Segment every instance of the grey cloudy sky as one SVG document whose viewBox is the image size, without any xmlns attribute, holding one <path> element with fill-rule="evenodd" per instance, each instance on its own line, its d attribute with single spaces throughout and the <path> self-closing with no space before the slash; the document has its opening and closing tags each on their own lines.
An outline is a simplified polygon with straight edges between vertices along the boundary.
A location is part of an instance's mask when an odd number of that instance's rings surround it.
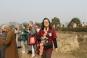
<svg viewBox="0 0 87 58">
<path fill-rule="evenodd" d="M 69 22 L 73 17 L 77 17 L 80 18 L 81 21 L 87 22 L 87 0 L 0 0 L 0 24 L 11 22 L 19 22 L 19 23 L 31 21 L 38 22 L 42 22 L 43 18 L 47 17 L 48 18 L 51 20 L 53 17 L 58 17 L 62 23 Z"/>
</svg>

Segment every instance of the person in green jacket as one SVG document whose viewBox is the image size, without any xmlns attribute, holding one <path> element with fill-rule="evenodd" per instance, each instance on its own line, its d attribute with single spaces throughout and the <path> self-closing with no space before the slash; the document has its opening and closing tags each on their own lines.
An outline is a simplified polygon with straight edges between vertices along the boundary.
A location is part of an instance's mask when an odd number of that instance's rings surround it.
<svg viewBox="0 0 87 58">
<path fill-rule="evenodd" d="M 25 42 L 27 39 L 27 32 L 25 30 L 27 26 L 27 23 L 23 23 L 22 26 L 21 32 L 22 40 L 21 39 L 22 51 L 20 52 L 25 53 Z"/>
</svg>

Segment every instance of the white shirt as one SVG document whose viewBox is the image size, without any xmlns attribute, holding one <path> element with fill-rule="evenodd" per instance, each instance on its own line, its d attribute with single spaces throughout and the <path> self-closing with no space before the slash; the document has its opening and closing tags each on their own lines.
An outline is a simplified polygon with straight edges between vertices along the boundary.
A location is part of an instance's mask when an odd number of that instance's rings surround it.
<svg viewBox="0 0 87 58">
<path fill-rule="evenodd" d="M 36 31 L 39 32 L 40 30 L 40 28 L 37 28 Z"/>
</svg>

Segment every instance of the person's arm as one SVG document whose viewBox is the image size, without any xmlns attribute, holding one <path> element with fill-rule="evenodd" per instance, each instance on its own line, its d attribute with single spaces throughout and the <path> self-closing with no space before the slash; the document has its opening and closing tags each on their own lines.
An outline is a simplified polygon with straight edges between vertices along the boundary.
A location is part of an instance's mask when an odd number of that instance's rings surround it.
<svg viewBox="0 0 87 58">
<path fill-rule="evenodd" d="M 35 27 L 31 27 L 31 30 L 27 33 L 30 35 L 34 35 L 36 32 L 34 28 Z"/>
<path fill-rule="evenodd" d="M 58 48 L 57 43 L 56 37 L 54 40 L 53 38 L 54 47 L 57 48 Z"/>
<path fill-rule="evenodd" d="M 26 32 L 22 32 L 22 35 L 27 35 L 27 33 Z"/>
<path fill-rule="evenodd" d="M 37 36 L 37 40 L 40 41 L 41 41 L 42 37 L 41 36 Z"/>
<path fill-rule="evenodd" d="M 57 39 L 56 41 L 57 36 L 55 30 L 53 28 L 53 35 L 52 33 L 53 38 L 54 48 L 55 46 L 55 50 L 58 54 L 58 50 L 57 47 L 58 49 L 57 43 Z"/>
<path fill-rule="evenodd" d="M 54 46 L 56 48 L 58 48 L 57 43 L 57 39 L 56 41 L 57 36 L 55 30 L 53 28 L 53 34 L 52 34 Z"/>
<path fill-rule="evenodd" d="M 41 33 L 41 28 L 40 30 L 37 34 L 37 40 L 40 41 L 41 41 L 41 36 L 42 38 Z"/>
<path fill-rule="evenodd" d="M 13 36 L 12 31 L 9 31 L 7 34 L 6 40 L 0 40 L 0 45 L 7 45 L 11 42 L 12 36 Z"/>
<path fill-rule="evenodd" d="M 27 33 L 25 29 L 22 29 L 21 32 L 22 37 L 23 35 L 27 35 Z"/>
</svg>

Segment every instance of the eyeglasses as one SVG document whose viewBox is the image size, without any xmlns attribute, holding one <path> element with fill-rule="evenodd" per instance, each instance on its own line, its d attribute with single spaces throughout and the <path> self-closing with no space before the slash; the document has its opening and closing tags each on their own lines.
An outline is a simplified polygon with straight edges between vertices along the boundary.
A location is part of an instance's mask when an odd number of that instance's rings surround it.
<svg viewBox="0 0 87 58">
<path fill-rule="evenodd" d="M 46 23 L 50 23 L 48 22 L 43 22 Z"/>
</svg>

